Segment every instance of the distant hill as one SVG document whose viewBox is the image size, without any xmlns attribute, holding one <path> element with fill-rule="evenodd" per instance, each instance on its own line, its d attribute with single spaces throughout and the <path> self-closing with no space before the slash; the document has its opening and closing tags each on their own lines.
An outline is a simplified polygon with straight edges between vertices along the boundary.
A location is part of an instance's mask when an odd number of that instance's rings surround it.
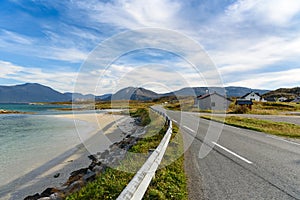
<svg viewBox="0 0 300 200">
<path fill-rule="evenodd" d="M 248 93 L 252 91 L 256 93 L 260 93 L 258 94 L 262 95 L 266 93 L 270 91 L 269 90 L 257 89 L 255 89 L 244 87 L 228 86 L 230 87 L 225 87 L 226 91 L 227 97 L 241 97 Z"/>
<path fill-rule="evenodd" d="M 149 90 L 142 88 L 129 87 L 122 89 L 117 92 L 110 97 L 110 99 L 115 100 L 141 100 L 143 101 L 156 99 L 160 97 L 160 95 L 150 90 Z"/>
<path fill-rule="evenodd" d="M 175 91 L 171 93 L 163 94 L 163 96 L 174 94 L 177 96 L 197 96 L 205 94 L 207 92 L 211 92 L 209 93 L 216 92 L 224 95 L 224 88 L 220 87 L 186 87 L 188 88 L 183 88 L 179 90 Z M 264 94 L 270 90 L 253 89 L 244 87 L 240 87 L 228 86 L 230 87 L 225 87 L 225 92 L 227 97 L 240 97 L 252 91 L 253 91 L 260 94 L 260 95 Z"/>
<path fill-rule="evenodd" d="M 105 101 L 113 99 L 114 100 L 152 100 L 168 96 L 197 96 L 205 94 L 209 90 L 210 93 L 215 91 L 221 94 L 223 94 L 224 89 L 220 87 L 191 87 L 183 88 L 179 90 L 169 93 L 161 94 L 156 93 L 150 90 L 144 88 L 128 87 L 120 90 L 114 94 L 106 94 L 99 96 L 95 96 L 92 94 L 85 95 L 78 93 L 61 93 L 49 87 L 40 84 L 34 83 L 27 83 L 22 85 L 10 86 L 0 86 L 0 103 L 18 103 L 41 102 L 53 102 L 74 101 L 99 100 Z M 251 91 L 257 92 L 261 94 L 268 92 L 268 90 L 261 90 L 242 87 L 225 87 L 225 90 L 228 97 L 232 97 L 233 96 L 238 97 L 242 96 Z"/>
<path fill-rule="evenodd" d="M 112 95 L 113 94 L 103 94 L 105 95 L 97 96 L 95 98 L 96 101 L 101 101 L 110 100 Z"/>
<path fill-rule="evenodd" d="M 264 94 L 263 96 L 265 99 L 268 98 L 276 98 L 274 99 L 281 97 L 285 97 L 289 100 L 292 100 L 299 96 L 300 96 L 300 87 L 296 87 L 292 88 L 280 88 L 276 90 L 272 91 L 270 91 Z"/>
<path fill-rule="evenodd" d="M 48 102 L 69 101 L 70 99 L 68 96 L 61 93 L 52 89 L 52 88 L 35 83 L 27 83 L 25 84 L 13 86 L 0 86 L 0 103 L 18 103 L 39 102 Z"/>
<path fill-rule="evenodd" d="M 91 100 L 95 99 L 95 96 L 91 94 L 84 95 L 79 93 L 75 93 L 67 92 L 69 93 L 64 93 L 65 96 L 68 97 L 69 100 L 78 101 L 84 101 Z"/>
</svg>

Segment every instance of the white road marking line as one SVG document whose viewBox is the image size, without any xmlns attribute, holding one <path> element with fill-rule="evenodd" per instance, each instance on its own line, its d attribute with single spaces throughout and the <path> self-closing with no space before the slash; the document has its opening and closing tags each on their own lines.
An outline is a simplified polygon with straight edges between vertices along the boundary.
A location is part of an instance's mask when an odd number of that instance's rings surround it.
<svg viewBox="0 0 300 200">
<path fill-rule="evenodd" d="M 274 136 L 266 135 L 266 137 L 272 138 L 278 140 L 293 144 L 298 145 L 300 146 L 300 144 L 295 142 L 290 141 Z"/>
<path fill-rule="evenodd" d="M 226 127 L 233 128 L 234 129 L 241 130 L 241 128 L 233 126 L 227 125 L 226 123 Z"/>
<path fill-rule="evenodd" d="M 249 164 L 253 164 L 254 163 L 250 161 L 243 157 L 239 155 L 224 147 L 214 142 L 212 142 L 212 143 L 222 149 L 235 156 Z"/>
<path fill-rule="evenodd" d="M 178 123 L 177 121 L 173 119 L 173 122 Z"/>
<path fill-rule="evenodd" d="M 194 133 L 196 132 L 192 129 L 184 125 L 183 127 Z"/>
</svg>

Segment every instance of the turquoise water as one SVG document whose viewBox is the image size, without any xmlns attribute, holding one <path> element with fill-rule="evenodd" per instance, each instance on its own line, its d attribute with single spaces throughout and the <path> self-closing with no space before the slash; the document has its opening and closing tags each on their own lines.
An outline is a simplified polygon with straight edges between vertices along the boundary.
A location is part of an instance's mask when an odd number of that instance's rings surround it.
<svg viewBox="0 0 300 200">
<path fill-rule="evenodd" d="M 76 128 L 73 120 L 60 118 L 49 115 L 50 111 L 53 115 L 61 113 L 51 110 L 52 106 L 33 105 L 19 104 L 17 105 L 1 104 L 0 109 L 6 109 L 10 108 L 14 110 L 29 112 L 35 111 L 40 115 L 33 115 L 11 114 L 0 115 L 0 192 L 1 190 L 1 186 L 8 184 L 29 172 L 53 159 L 70 149 L 81 143 L 80 139 L 76 130 L 87 133 L 95 129 L 85 122 L 80 122 L 76 123 Z M 48 115 L 44 115 L 41 113 L 47 113 Z"/>
<path fill-rule="evenodd" d="M 22 112 L 33 112 L 39 114 L 44 114 L 48 113 L 48 114 L 57 112 L 58 111 L 54 109 L 61 108 L 70 108 L 73 106 L 71 105 L 61 105 L 43 104 L 33 104 L 35 105 L 29 104 L 8 104 L 0 103 L 0 109 L 7 110 L 17 111 Z"/>
</svg>

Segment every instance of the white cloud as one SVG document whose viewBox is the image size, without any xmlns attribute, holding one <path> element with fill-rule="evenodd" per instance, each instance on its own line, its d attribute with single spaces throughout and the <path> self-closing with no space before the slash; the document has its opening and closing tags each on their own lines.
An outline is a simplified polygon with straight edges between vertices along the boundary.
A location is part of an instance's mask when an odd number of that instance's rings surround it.
<svg viewBox="0 0 300 200">
<path fill-rule="evenodd" d="M 220 15 L 211 21 L 201 33 L 200 40 L 204 42 L 204 45 L 208 51 L 210 56 L 217 65 L 226 85 L 236 85 L 274 89 L 282 86 L 296 86 L 300 84 L 299 78 L 290 79 L 286 77 L 293 72 L 293 68 L 299 67 L 299 59 L 300 51 L 298 47 L 300 44 L 300 30 L 295 24 L 300 21 L 297 17 L 300 13 L 300 1 L 282 1 L 240 0 L 228 7 L 224 15 Z M 274 72 L 275 70 L 280 72 Z"/>
<path fill-rule="evenodd" d="M 177 13 L 180 9 L 180 3 L 175 1 L 167 0 L 148 0 L 144 1 L 136 0 L 117 0 L 110 2 L 105 2 L 107 3 L 97 1 L 81 2 L 76 2 L 81 9 L 94 21 L 107 24 L 111 24 L 118 27 L 129 29 L 134 29 L 144 27 L 165 27 L 172 28 L 176 23 L 180 22 L 175 20 L 178 19 Z"/>
<path fill-rule="evenodd" d="M 16 45 L 16 44 L 25 45 L 31 45 L 33 41 L 32 40 L 31 38 L 18 34 L 14 32 L 9 31 L 4 29 L 1 29 L 0 32 L 0 45 L 2 46 L 6 46 L 3 44 L 7 44 L 12 43 Z"/>
<path fill-rule="evenodd" d="M 176 90 L 180 89 L 184 87 L 205 86 L 209 83 L 212 85 L 219 85 L 219 81 L 216 78 L 215 74 L 210 74 L 210 72 L 198 72 L 188 64 L 183 62 L 179 63 L 166 62 L 146 64 L 148 62 L 138 64 L 134 62 L 128 62 L 129 65 L 113 64 L 106 69 L 96 69 L 93 71 L 87 69 L 80 72 L 78 80 L 76 82 L 76 92 L 100 94 L 113 93 L 123 88 L 131 86 L 136 87 L 145 87 L 159 93 L 166 92 L 170 92 L 169 89 Z"/>
<path fill-rule="evenodd" d="M 42 53 L 38 54 L 38 56 L 44 58 L 48 58 L 63 61 L 67 61 L 73 63 L 78 63 L 82 62 L 87 58 L 88 54 L 88 52 L 84 52 L 78 49 L 71 47 L 73 48 L 66 48 L 54 47 L 50 47 L 50 48 Z"/>
<path fill-rule="evenodd" d="M 0 60 L 0 67 L 1 71 L 0 78 L 7 79 L 12 79 L 18 82 L 27 82 L 31 83 L 33 82 L 43 84 L 51 87 L 62 92 L 67 91 L 73 91 L 74 82 L 77 75 L 77 73 L 75 72 L 59 71 L 60 70 L 49 71 L 45 71 L 40 68 L 27 67 L 19 66 L 9 62 L 3 61 Z"/>
<path fill-rule="evenodd" d="M 228 8 L 227 14 L 234 18 L 238 21 L 248 21 L 255 20 L 260 23 L 266 23 L 279 26 L 284 26 L 289 25 L 294 16 L 300 13 L 300 1 L 298 0 L 243 0 L 239 0 Z"/>
<path fill-rule="evenodd" d="M 267 39 L 262 39 L 258 41 L 250 43 L 252 42 L 249 39 L 249 44 L 243 47 L 241 46 L 236 49 L 230 49 L 223 51 L 216 51 L 211 53 L 213 59 L 217 64 L 221 73 L 225 75 L 226 74 L 236 73 L 248 71 L 252 71 L 258 69 L 268 68 L 272 65 L 285 60 L 293 61 L 297 61 L 300 54 L 300 49 L 296 47 L 300 45 L 300 37 L 292 38 L 288 38 L 270 37 Z"/>
<path fill-rule="evenodd" d="M 12 64 L 12 63 L 4 61 L 0 61 L 0 70 L 1 68 L 0 78 L 6 78 L 11 75 L 19 72 L 23 70 L 25 68 L 15 65 Z"/>
<path fill-rule="evenodd" d="M 240 75 L 242 80 L 233 82 L 227 82 L 227 86 L 233 85 L 236 86 L 242 86 L 254 88 L 272 89 L 276 88 L 289 87 L 294 87 L 295 85 L 299 85 L 299 79 L 300 69 L 292 69 L 290 70 L 286 70 L 282 71 L 265 73 L 249 74 L 242 74 Z"/>
<path fill-rule="evenodd" d="M 226 83 L 256 85 L 250 81 L 248 77 L 241 76 L 241 73 L 248 73 L 255 76 L 255 71 L 267 70 L 271 72 L 262 74 L 267 78 L 269 73 L 285 79 L 285 73 L 291 70 L 284 64 L 280 73 L 273 72 L 271 66 L 281 63 L 294 62 L 299 63 L 298 58 L 300 54 L 300 28 L 294 27 L 300 10 L 300 0 L 239 0 L 234 3 L 224 10 L 220 10 L 216 15 L 209 15 L 210 19 L 205 22 L 198 19 L 203 19 L 207 16 L 197 17 L 192 14 L 203 14 L 197 5 L 191 6 L 191 3 L 173 0 L 120 0 L 104 1 L 92 0 L 87 2 L 79 1 L 71 1 L 61 13 L 65 18 L 65 22 L 59 21 L 57 26 L 53 23 L 42 25 L 47 38 L 29 38 L 13 32 L 3 31 L 0 37 L 0 46 L 5 47 L 7 52 L 30 56 L 74 63 L 79 63 L 85 60 L 89 51 L 100 41 L 122 30 L 133 29 L 145 27 L 157 27 L 173 29 L 192 37 L 197 42 L 201 42 L 219 69 Z M 71 72 L 72 77 L 66 72 L 60 71 L 56 73 L 51 73 L 31 67 L 30 68 L 11 65 L 2 65 L 7 67 L 3 77 L 13 77 L 8 73 L 16 75 L 17 79 L 27 81 L 32 78 L 46 84 L 56 77 L 59 83 L 55 83 L 59 90 L 64 88 L 69 91 L 74 80 L 75 75 Z M 166 36 L 162 35 L 157 38 L 145 38 L 138 40 L 133 45 L 134 37 L 126 38 L 111 46 L 107 56 L 103 56 L 103 60 L 95 60 L 95 62 L 105 62 L 112 54 L 129 46 L 142 44 L 156 45 L 165 43 L 160 39 Z M 112 65 L 113 71 L 106 71 L 106 78 L 103 82 L 103 88 L 115 87 L 117 83 L 115 79 L 126 75 L 137 66 L 131 66 L 132 59 L 121 64 Z M 180 75 L 184 73 L 189 85 L 198 86 L 205 83 L 189 70 L 175 59 L 161 61 L 161 65 L 174 66 Z M 165 81 L 176 85 L 176 81 L 171 79 L 174 74 L 158 70 L 143 69 L 143 74 L 135 72 L 137 78 L 130 76 L 129 82 L 133 84 L 137 81 L 148 80 L 149 76 L 162 77 Z M 79 92 L 94 93 L 96 88 L 89 92 L 86 87 L 92 79 L 97 82 L 102 70 L 95 69 L 84 73 Z M 169 35 L 168 49 L 174 48 L 174 52 L 177 52 L 176 45 L 178 41 L 189 47 L 189 44 Z M 186 53 L 188 60 L 200 61 L 204 62 L 203 56 L 191 51 Z M 215 74 L 203 70 L 204 77 L 210 80 Z M 276 85 L 262 79 L 263 86 L 269 88 Z M 238 77 L 234 81 L 229 78 L 233 76 Z M 299 81 L 290 81 L 299 86 Z M 170 41 L 174 43 L 174 47 L 170 47 Z M 20 73 L 26 70 L 31 73 Z M 258 77 L 263 75 L 257 73 Z"/>
</svg>

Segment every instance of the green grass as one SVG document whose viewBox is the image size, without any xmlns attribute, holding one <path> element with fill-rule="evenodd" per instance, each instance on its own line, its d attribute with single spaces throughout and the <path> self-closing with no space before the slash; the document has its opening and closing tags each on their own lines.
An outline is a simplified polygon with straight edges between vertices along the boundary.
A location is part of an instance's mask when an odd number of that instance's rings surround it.
<svg viewBox="0 0 300 200">
<path fill-rule="evenodd" d="M 253 107 L 252 105 L 252 110 L 250 110 L 246 113 L 253 114 L 272 115 L 276 115 L 280 114 L 284 112 L 296 111 L 300 109 L 299 108 L 295 103 L 274 102 L 254 102 Z"/>
<path fill-rule="evenodd" d="M 177 126 L 173 125 L 173 132 L 172 136 L 171 141 L 167 149 L 159 169 L 156 173 L 154 178 L 151 182 L 149 187 L 143 199 L 148 199 L 150 200 L 155 199 L 166 200 L 170 199 L 183 200 L 188 199 L 187 185 L 186 176 L 184 170 L 184 157 L 183 155 L 184 151 L 183 144 L 183 140 L 181 135 L 178 130 Z"/>
<path fill-rule="evenodd" d="M 149 108 L 145 108 L 141 107 L 143 108 L 131 109 L 130 112 L 130 116 L 134 117 L 138 117 L 141 120 L 140 125 L 145 126 L 149 124 L 150 124 L 151 120 L 151 119 L 149 115 Z"/>
<path fill-rule="evenodd" d="M 147 158 L 148 150 L 156 148 L 165 134 L 167 126 L 164 126 L 164 118 L 152 112 L 149 112 L 151 120 L 153 119 L 147 127 L 147 132 L 144 138 L 138 141 L 136 145 L 132 147 L 126 157 L 117 168 L 109 168 L 103 173 L 97 176 L 96 180 L 89 183 L 79 191 L 67 197 L 66 200 L 85 200 L 108 199 L 116 199 L 121 192 L 133 177 L 133 173 L 125 172 L 129 168 L 137 170 L 140 168 Z M 186 177 L 185 176 L 183 166 L 183 144 L 181 135 L 178 132 L 176 125 L 173 129 L 172 142 L 168 147 L 161 164 L 161 167 L 157 172 L 148 189 L 143 199 L 187 199 Z M 141 152 L 145 154 L 144 158 L 140 159 Z M 144 115 L 144 111 L 140 111 L 137 113 Z M 172 161 L 172 157 L 175 161 L 168 165 Z M 177 161 L 175 156 L 180 157 Z M 140 157 L 137 160 L 135 156 Z M 130 154 L 132 153 L 139 153 L 137 154 Z"/>
<path fill-rule="evenodd" d="M 228 114 L 229 113 L 253 114 L 266 115 L 277 115 L 288 112 L 296 111 L 300 111 L 300 104 L 289 102 L 290 103 L 282 102 L 253 102 L 252 109 L 244 109 L 243 112 L 237 112 L 237 110 L 242 110 L 237 108 L 240 108 L 240 106 L 235 106 L 234 102 L 230 105 Z"/>
<path fill-rule="evenodd" d="M 225 118 L 225 124 L 232 125 L 238 127 L 245 128 L 270 134 L 287 137 L 296 138 L 300 138 L 300 126 L 298 125 L 293 124 L 284 122 L 275 122 L 267 120 L 263 120 L 259 119 L 242 117 L 234 116 L 230 116 Z M 208 116 L 201 116 L 201 118 L 222 122 L 224 121 L 224 117 Z"/>
<path fill-rule="evenodd" d="M 194 98 L 192 97 L 177 97 L 179 98 L 175 101 L 171 101 L 164 105 L 164 109 L 165 108 L 169 110 L 180 111 L 191 111 L 189 112 L 197 111 L 197 110 L 194 106 Z"/>
</svg>

